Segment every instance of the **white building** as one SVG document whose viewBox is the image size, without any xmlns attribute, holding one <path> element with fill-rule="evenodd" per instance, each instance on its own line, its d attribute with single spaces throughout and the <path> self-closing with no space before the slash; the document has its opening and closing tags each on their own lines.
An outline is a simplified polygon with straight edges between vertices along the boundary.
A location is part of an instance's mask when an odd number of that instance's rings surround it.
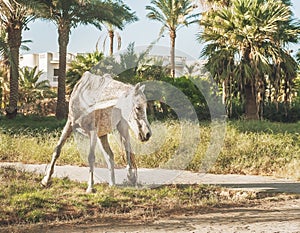
<svg viewBox="0 0 300 233">
<path fill-rule="evenodd" d="M 37 65 L 37 71 L 42 71 L 43 73 L 39 81 L 46 80 L 50 81 L 49 82 L 51 87 L 57 87 L 58 83 L 58 79 L 59 57 L 59 53 L 58 53 L 44 52 L 46 53 L 25 54 L 21 55 L 20 58 L 20 67 L 28 67 L 33 68 Z M 68 53 L 67 56 L 67 69 L 71 61 L 75 59 L 76 55 L 74 54 Z"/>
</svg>

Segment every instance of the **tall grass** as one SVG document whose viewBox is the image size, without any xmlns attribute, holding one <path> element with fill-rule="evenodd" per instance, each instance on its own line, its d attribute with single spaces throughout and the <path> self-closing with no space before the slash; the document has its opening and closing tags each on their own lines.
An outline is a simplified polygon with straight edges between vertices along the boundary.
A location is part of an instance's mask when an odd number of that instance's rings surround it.
<svg viewBox="0 0 300 233">
<path fill-rule="evenodd" d="M 272 175 L 290 178 L 300 179 L 300 173 L 299 169 L 300 165 L 300 136 L 297 129 L 300 129 L 298 124 L 286 124 L 280 123 L 261 122 L 260 125 L 256 122 L 231 122 L 228 127 L 224 146 L 214 166 L 211 170 L 212 172 L 221 173 L 234 173 L 251 174 Z"/>
<path fill-rule="evenodd" d="M 9 120 L 5 118 L 0 118 L 0 161 L 5 161 L 29 163 L 48 163 L 51 159 L 51 155 L 57 143 L 63 127 L 66 121 L 59 121 L 52 117 L 38 117 L 32 116 L 26 117 L 22 116 L 18 116 L 16 120 Z M 83 162 L 79 155 L 76 145 L 72 137 L 66 143 L 57 164 L 83 164 Z"/>
<path fill-rule="evenodd" d="M 225 138 L 219 155 L 215 154 L 217 160 L 209 168 L 208 172 L 221 173 L 228 173 L 251 174 L 272 175 L 291 178 L 300 179 L 300 125 L 295 123 L 292 124 L 250 121 L 234 121 L 227 124 Z M 212 135 L 212 128 L 209 122 L 200 123 L 200 128 L 194 128 L 199 134 L 186 133 L 187 140 L 182 139 L 183 131 L 187 128 L 176 121 L 152 122 L 153 137 L 148 143 L 142 144 L 133 140 L 133 147 L 136 153 L 136 161 L 139 167 L 166 167 L 166 163 L 178 169 L 178 164 L 184 164 L 184 168 L 194 171 L 202 171 L 207 159 L 206 153 L 211 139 L 219 135 Z M 52 152 L 59 138 L 64 123 L 48 118 L 21 118 L 16 121 L 0 120 L 0 161 L 16 161 L 28 163 L 50 163 Z M 70 137 L 63 149 L 57 164 L 64 164 L 85 165 L 87 155 L 80 154 L 77 149 L 78 144 Z M 116 166 L 125 166 L 124 151 L 117 137 L 114 133 L 110 138 L 116 157 Z M 88 143 L 82 143 L 81 145 L 87 152 Z M 104 166 L 103 161 L 98 161 L 98 166 Z"/>
</svg>

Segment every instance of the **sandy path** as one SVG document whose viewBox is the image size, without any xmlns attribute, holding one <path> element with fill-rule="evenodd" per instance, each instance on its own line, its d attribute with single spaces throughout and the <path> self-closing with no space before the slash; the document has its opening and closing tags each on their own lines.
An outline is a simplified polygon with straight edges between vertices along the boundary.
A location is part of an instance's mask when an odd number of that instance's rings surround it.
<svg viewBox="0 0 300 233">
<path fill-rule="evenodd" d="M 212 184 L 240 190 L 269 192 L 290 193 L 300 194 L 300 181 L 294 181 L 294 180 L 271 177 L 249 175 L 225 174 L 219 174 L 197 173 L 186 171 L 159 169 L 154 169 L 138 168 L 138 183 L 144 186 L 156 186 L 170 184 Z M 61 178 L 68 177 L 72 180 L 76 180 L 82 182 L 87 182 L 88 178 L 89 168 L 76 166 L 67 165 L 65 166 L 55 166 L 55 170 L 53 176 Z M 11 163 L 1 162 L 0 166 L 13 166 L 26 171 L 44 174 L 47 168 L 47 164 L 33 164 Z M 108 176 L 109 172 L 106 168 L 95 168 L 95 183 L 108 182 L 109 178 Z M 126 178 L 127 174 L 125 169 L 115 169 L 116 177 L 116 184 L 122 184 Z"/>
<path fill-rule="evenodd" d="M 264 202 L 262 205 L 253 207 L 225 208 L 217 208 L 195 214 L 191 213 L 187 215 L 178 215 L 171 217 L 158 220 L 151 223 L 140 223 L 124 221 L 114 221 L 90 225 L 86 224 L 74 224 L 70 223 L 65 225 L 54 226 L 44 225 L 36 225 L 25 229 L 21 227 L 10 230 L 6 232 L 14 232 L 19 233 L 23 232 L 30 233 L 96 233 L 104 232 L 111 233 L 141 233 L 145 232 L 154 233 L 173 232 L 177 233 L 181 232 L 188 233 L 246 233 L 250 232 L 254 233 L 300 233 L 300 199 L 290 199 L 277 202 Z"/>
</svg>

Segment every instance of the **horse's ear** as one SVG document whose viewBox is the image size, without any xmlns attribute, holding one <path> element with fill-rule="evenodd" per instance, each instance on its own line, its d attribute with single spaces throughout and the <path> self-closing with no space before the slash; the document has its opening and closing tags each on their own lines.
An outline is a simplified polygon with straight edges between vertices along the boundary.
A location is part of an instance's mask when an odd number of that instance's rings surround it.
<svg viewBox="0 0 300 233">
<path fill-rule="evenodd" d="M 144 92 L 145 89 L 145 85 L 140 85 L 142 84 L 138 83 L 136 84 L 134 90 L 135 88 L 135 93 L 138 93 L 139 91 Z"/>
<path fill-rule="evenodd" d="M 141 85 L 143 86 L 140 86 L 139 90 L 142 92 L 144 92 L 145 88 L 145 85 Z"/>
</svg>

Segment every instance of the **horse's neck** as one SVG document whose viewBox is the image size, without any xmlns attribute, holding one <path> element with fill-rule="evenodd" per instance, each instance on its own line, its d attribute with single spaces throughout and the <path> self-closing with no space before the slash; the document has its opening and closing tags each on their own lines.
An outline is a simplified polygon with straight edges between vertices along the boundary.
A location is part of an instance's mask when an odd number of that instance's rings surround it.
<svg viewBox="0 0 300 233">
<path fill-rule="evenodd" d="M 132 114 L 133 110 L 133 103 L 134 105 L 133 97 L 133 93 L 129 92 L 131 93 L 124 93 L 122 97 L 119 98 L 117 103 L 115 107 L 120 110 L 123 119 L 127 120 L 128 122 Z"/>
</svg>

